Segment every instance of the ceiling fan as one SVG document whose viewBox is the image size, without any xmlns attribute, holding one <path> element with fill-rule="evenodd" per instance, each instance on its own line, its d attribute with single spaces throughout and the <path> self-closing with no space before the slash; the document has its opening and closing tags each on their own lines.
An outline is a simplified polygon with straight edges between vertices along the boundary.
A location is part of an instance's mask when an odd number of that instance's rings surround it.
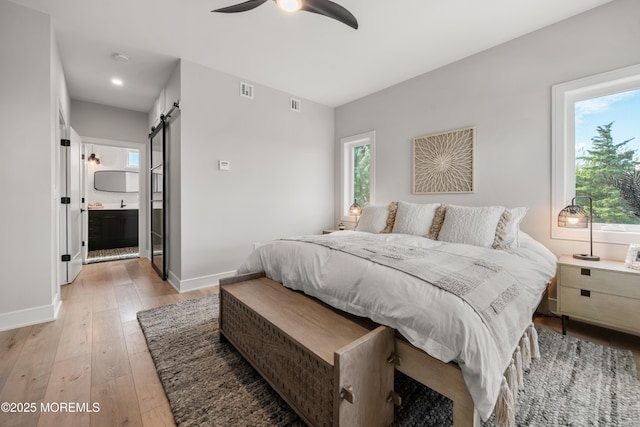
<svg viewBox="0 0 640 427">
<path fill-rule="evenodd" d="M 274 0 L 282 10 L 289 12 L 294 12 L 300 10 L 311 12 L 326 16 L 337 20 L 355 29 L 358 29 L 358 23 L 354 15 L 350 13 L 347 9 L 329 0 Z M 251 10 L 263 4 L 269 0 L 249 0 L 242 3 L 214 10 L 211 12 L 230 13 L 243 12 Z"/>
</svg>

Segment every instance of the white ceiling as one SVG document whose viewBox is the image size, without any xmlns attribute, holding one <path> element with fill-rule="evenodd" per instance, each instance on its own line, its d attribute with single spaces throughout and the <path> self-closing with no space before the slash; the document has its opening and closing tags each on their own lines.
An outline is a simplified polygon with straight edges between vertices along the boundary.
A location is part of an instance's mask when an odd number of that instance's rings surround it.
<svg viewBox="0 0 640 427">
<path fill-rule="evenodd" d="M 334 0 L 357 16 L 360 28 L 355 30 L 332 19 L 308 12 L 283 13 L 270 1 L 249 12 L 233 14 L 210 13 L 210 10 L 244 1 L 239 0 L 12 0 L 17 3 L 51 14 L 71 98 L 145 112 L 149 110 L 180 57 L 233 75 L 329 106 L 338 106 L 608 2 L 602 0 Z M 115 62 L 110 55 L 120 51 L 131 58 L 127 63 Z M 117 75 L 124 81 L 123 87 L 113 87 L 109 80 Z"/>
</svg>

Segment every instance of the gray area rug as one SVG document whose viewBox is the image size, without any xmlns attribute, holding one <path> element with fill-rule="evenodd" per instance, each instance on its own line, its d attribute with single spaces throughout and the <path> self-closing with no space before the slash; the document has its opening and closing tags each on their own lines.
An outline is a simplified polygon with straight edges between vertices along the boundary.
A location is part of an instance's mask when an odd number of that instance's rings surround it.
<svg viewBox="0 0 640 427">
<path fill-rule="evenodd" d="M 176 425 L 182 426 L 304 426 L 302 421 L 230 344 L 219 342 L 218 323 L 218 296 L 214 295 L 139 312 L 138 319 L 146 337 L 148 346 L 172 409 Z M 525 376 L 526 391 L 519 392 L 516 421 L 519 426 L 640 426 L 640 384 L 631 352 L 613 349 L 544 330 L 539 330 L 540 349 L 543 359 L 534 361 L 531 369 Z M 452 424 L 452 401 L 397 372 L 395 389 L 403 397 L 403 406 L 396 409 L 396 426 L 444 426 Z"/>
</svg>

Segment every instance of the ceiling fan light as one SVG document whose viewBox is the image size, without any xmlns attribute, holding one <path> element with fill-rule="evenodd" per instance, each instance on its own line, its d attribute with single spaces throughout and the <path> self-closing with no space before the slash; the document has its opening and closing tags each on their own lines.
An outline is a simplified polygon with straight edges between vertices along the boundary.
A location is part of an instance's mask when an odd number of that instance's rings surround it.
<svg viewBox="0 0 640 427">
<path fill-rule="evenodd" d="M 302 1 L 300 0 L 276 0 L 278 6 L 283 10 L 287 12 L 294 12 L 300 10 L 302 6 Z"/>
</svg>

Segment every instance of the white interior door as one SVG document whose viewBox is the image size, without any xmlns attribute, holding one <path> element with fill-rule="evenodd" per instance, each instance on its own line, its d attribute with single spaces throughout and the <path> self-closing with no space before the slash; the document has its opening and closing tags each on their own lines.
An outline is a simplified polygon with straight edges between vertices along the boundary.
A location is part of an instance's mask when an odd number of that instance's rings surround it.
<svg viewBox="0 0 640 427">
<path fill-rule="evenodd" d="M 61 284 L 71 283 L 82 269 L 82 219 L 81 178 L 81 140 L 79 136 L 73 129 L 69 127 L 69 146 L 61 146 L 62 189 L 63 197 L 67 199 L 62 205 L 61 214 L 61 243 L 62 251 Z"/>
</svg>

